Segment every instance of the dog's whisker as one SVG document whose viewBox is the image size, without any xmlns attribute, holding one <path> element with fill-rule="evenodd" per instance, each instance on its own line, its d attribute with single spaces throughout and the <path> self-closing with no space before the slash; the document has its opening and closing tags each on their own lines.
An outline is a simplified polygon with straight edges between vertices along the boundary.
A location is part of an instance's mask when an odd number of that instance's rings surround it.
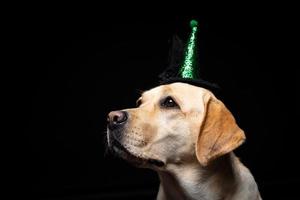
<svg viewBox="0 0 300 200">
<path fill-rule="evenodd" d="M 107 130 L 103 130 L 102 132 L 103 138 L 102 142 L 104 147 L 104 157 L 108 156 L 110 153 L 109 146 L 108 145 Z"/>
</svg>

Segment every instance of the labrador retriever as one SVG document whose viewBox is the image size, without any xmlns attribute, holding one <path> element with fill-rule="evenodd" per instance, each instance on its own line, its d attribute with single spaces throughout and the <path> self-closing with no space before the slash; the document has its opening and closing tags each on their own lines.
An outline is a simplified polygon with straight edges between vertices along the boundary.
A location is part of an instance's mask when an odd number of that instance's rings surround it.
<svg viewBox="0 0 300 200">
<path fill-rule="evenodd" d="M 209 90 L 185 83 L 178 82 L 156 87 L 143 93 L 137 102 L 137 107 L 109 113 L 108 118 L 107 138 L 108 146 L 114 153 L 138 167 L 151 168 L 157 172 L 161 182 L 156 200 L 257 200 L 261 199 L 257 185 L 249 170 L 240 162 L 232 151 L 244 142 L 245 134 L 238 126 L 233 116 L 223 103 L 214 96 Z"/>
</svg>

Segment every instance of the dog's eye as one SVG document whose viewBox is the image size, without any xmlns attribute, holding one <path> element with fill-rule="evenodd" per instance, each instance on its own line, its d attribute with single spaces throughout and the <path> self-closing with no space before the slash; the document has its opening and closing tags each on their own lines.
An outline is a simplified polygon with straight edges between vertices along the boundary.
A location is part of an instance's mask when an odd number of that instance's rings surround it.
<svg viewBox="0 0 300 200">
<path fill-rule="evenodd" d="M 139 107 L 142 103 L 141 99 L 138 99 L 136 102 L 136 107 Z"/>
<path fill-rule="evenodd" d="M 167 108 L 178 107 L 177 103 L 174 101 L 172 97 L 166 97 L 166 98 L 162 100 L 161 105 L 163 107 Z"/>
</svg>

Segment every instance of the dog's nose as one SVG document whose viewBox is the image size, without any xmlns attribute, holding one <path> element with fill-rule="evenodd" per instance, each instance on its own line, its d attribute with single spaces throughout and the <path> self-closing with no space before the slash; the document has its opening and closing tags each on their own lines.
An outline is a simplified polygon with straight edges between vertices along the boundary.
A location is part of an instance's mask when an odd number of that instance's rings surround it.
<svg viewBox="0 0 300 200">
<path fill-rule="evenodd" d="M 108 124 L 109 129 L 114 129 L 119 127 L 124 124 L 127 120 L 127 112 L 123 111 L 113 111 L 109 113 L 107 118 Z"/>
</svg>

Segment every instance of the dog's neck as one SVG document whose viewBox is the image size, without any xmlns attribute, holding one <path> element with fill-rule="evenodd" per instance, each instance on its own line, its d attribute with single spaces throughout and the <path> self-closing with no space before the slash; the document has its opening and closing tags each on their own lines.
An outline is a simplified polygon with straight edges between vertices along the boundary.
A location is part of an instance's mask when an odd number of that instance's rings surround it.
<svg viewBox="0 0 300 200">
<path fill-rule="evenodd" d="M 192 200 L 197 199 L 206 200 L 223 199 L 232 199 L 227 195 L 233 194 L 236 189 L 238 181 L 237 172 L 238 169 L 235 169 L 232 163 L 237 161 L 233 153 L 224 156 L 214 161 L 207 167 L 202 167 L 197 161 L 182 165 L 178 165 L 170 166 L 168 170 L 164 171 L 158 171 L 161 182 L 158 195 L 156 200 L 169 200 L 173 199 L 182 200 Z"/>
</svg>

